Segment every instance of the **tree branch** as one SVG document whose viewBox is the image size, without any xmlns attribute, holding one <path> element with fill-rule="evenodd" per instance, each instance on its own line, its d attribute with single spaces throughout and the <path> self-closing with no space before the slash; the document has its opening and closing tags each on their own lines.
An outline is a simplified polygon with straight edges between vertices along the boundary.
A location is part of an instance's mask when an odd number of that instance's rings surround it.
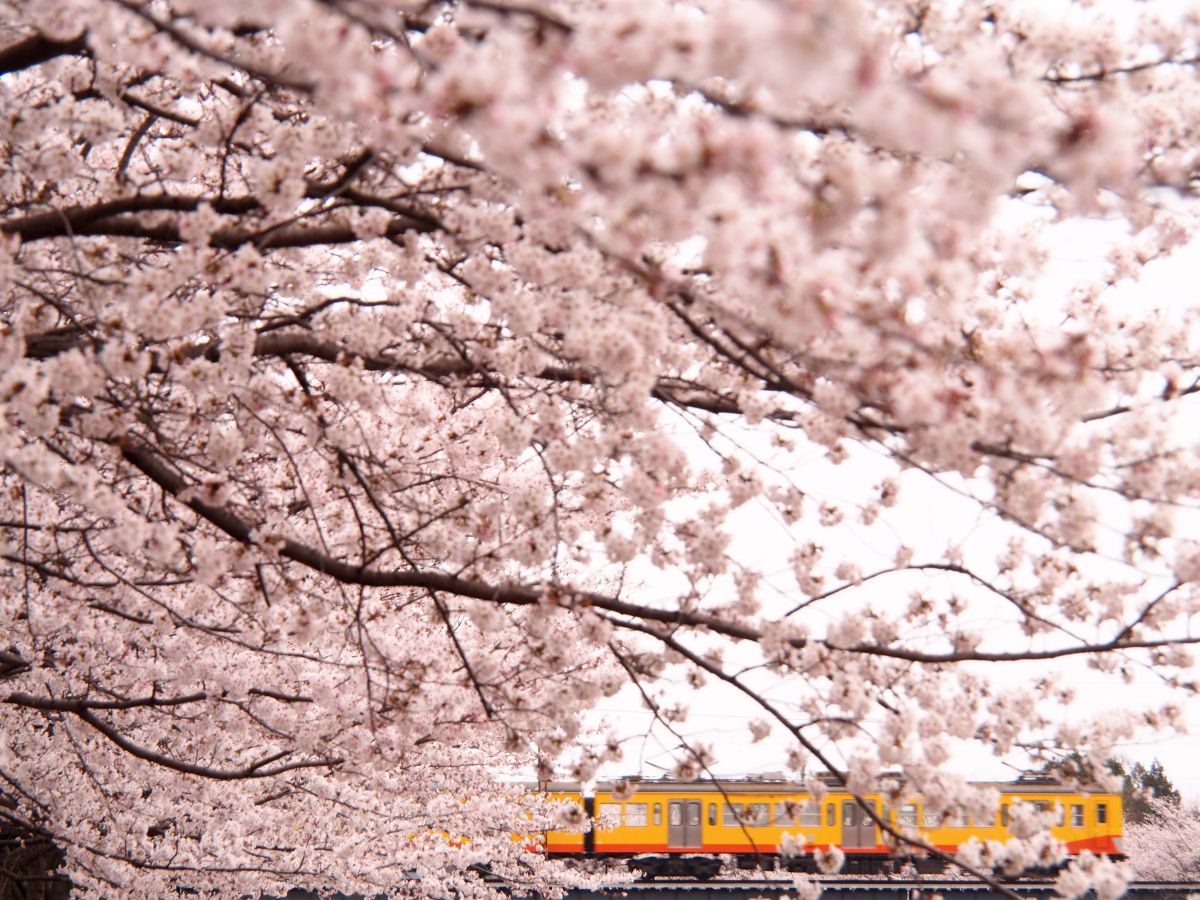
<svg viewBox="0 0 1200 900">
<path fill-rule="evenodd" d="M 142 760 L 186 774 L 217 780 L 241 780 L 271 777 L 297 769 L 335 767 L 345 762 L 343 757 L 331 757 L 293 762 L 271 767 L 264 766 L 289 754 L 293 751 L 281 751 L 242 769 L 221 769 L 185 762 L 138 745 L 93 713 L 92 709 L 126 709 L 135 706 L 162 706 L 193 702 L 206 696 L 202 694 L 159 702 L 150 697 L 145 701 L 129 701 L 130 705 L 108 704 L 102 701 L 87 701 L 51 698 L 39 698 L 23 693 L 14 693 L 5 698 L 5 703 L 46 712 L 62 712 L 74 715 L 124 751 Z"/>
<path fill-rule="evenodd" d="M 51 40 L 40 33 L 34 33 L 14 43 L 0 49 L 0 75 L 5 75 L 38 65 L 64 55 L 80 54 L 87 51 L 85 32 L 74 38 L 62 41 Z"/>
</svg>

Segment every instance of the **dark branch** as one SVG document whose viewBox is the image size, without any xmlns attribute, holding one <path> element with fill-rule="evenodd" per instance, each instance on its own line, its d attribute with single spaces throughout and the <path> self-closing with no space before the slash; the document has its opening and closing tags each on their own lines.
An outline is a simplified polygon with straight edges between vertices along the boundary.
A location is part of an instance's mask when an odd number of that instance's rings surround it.
<svg viewBox="0 0 1200 900">
<path fill-rule="evenodd" d="M 35 33 L 0 50 L 0 75 L 8 74 L 38 65 L 63 55 L 80 54 L 85 52 L 87 48 L 84 34 L 68 40 L 58 41 L 50 39 L 39 33 Z"/>
<path fill-rule="evenodd" d="M 5 703 L 46 712 L 60 712 L 74 715 L 123 750 L 142 760 L 186 774 L 217 780 L 239 780 L 270 777 L 297 769 L 335 767 L 344 762 L 342 756 L 300 761 L 273 766 L 268 764 L 289 755 L 291 751 L 281 751 L 241 769 L 221 769 L 185 762 L 138 745 L 119 732 L 116 728 L 93 713 L 92 709 L 127 709 L 132 707 L 119 702 L 89 701 L 74 699 L 40 698 L 24 693 L 14 693 L 5 698 Z M 128 701 L 134 706 L 162 706 L 196 701 L 206 696 L 202 694 L 171 700 Z"/>
</svg>

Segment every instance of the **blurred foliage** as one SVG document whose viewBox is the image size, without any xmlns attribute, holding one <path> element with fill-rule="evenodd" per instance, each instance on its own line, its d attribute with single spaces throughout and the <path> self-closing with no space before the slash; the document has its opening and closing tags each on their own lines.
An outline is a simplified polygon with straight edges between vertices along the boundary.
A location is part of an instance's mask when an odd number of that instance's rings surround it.
<svg viewBox="0 0 1200 900">
<path fill-rule="evenodd" d="M 1142 823 L 1150 816 L 1154 800 L 1160 800 L 1171 807 L 1180 808 L 1181 795 L 1166 774 L 1161 763 L 1156 758 L 1148 768 L 1137 762 L 1130 764 L 1119 759 L 1112 759 L 1107 762 L 1110 771 L 1123 777 L 1122 789 L 1125 821 L 1129 823 Z"/>
</svg>

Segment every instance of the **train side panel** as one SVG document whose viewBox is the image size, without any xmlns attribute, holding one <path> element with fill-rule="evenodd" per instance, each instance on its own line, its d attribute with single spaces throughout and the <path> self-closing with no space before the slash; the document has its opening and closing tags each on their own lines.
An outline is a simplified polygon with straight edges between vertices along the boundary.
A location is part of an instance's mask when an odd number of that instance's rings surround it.
<svg viewBox="0 0 1200 900">
<path fill-rule="evenodd" d="M 922 803 L 915 800 L 896 805 L 893 821 L 899 827 L 915 827 L 922 838 L 944 852 L 953 853 L 973 838 L 981 842 L 1010 840 L 1009 819 L 1016 804 L 1021 803 L 1047 809 L 1056 815 L 1050 829 L 1053 837 L 1064 844 L 1072 856 L 1085 851 L 1112 856 L 1119 855 L 1123 812 L 1120 794 L 1075 792 L 1061 788 L 1028 790 L 1009 788 L 1004 790 L 996 814 L 987 821 L 972 820 L 960 812 L 936 817 L 927 814 Z"/>
<path fill-rule="evenodd" d="M 734 854 L 753 866 L 754 860 L 781 854 L 785 846 L 806 855 L 835 846 L 841 848 L 852 862 L 880 861 L 892 853 L 888 840 L 846 791 L 833 788 L 819 800 L 796 786 L 784 783 L 729 782 L 718 785 L 711 782 L 683 783 L 644 782 L 616 791 L 612 785 L 598 785 L 592 798 L 577 789 L 552 791 L 554 798 L 576 802 L 592 817 L 592 834 L 586 835 L 563 830 L 547 832 L 544 845 L 551 854 L 594 854 L 604 856 Z M 924 841 L 951 855 L 970 840 L 1004 842 L 1011 838 L 1007 824 L 1017 803 L 1037 805 L 1057 814 L 1050 832 L 1074 855 L 1084 851 L 1113 856 L 1121 853 L 1122 808 L 1120 794 L 1072 791 L 1060 785 L 995 784 L 1002 794 L 996 814 L 987 821 L 972 821 L 960 812 L 932 816 L 917 797 L 889 806 L 878 793 L 864 798 L 880 816 L 896 827 L 913 829 Z"/>
<path fill-rule="evenodd" d="M 669 838 L 672 824 L 679 826 L 679 821 L 672 823 L 672 803 L 700 803 L 702 816 L 707 793 L 702 790 L 691 790 L 689 785 L 681 784 L 676 789 L 664 791 L 635 790 L 631 796 L 618 795 L 611 789 L 596 788 L 595 796 L 595 852 L 599 854 L 638 854 L 671 852 Z M 702 844 L 678 848 L 680 852 L 701 852 Z M 686 816 L 689 811 L 686 807 L 680 813 L 677 806 L 675 814 L 678 818 Z"/>
<path fill-rule="evenodd" d="M 578 855 L 584 853 L 587 836 L 585 831 L 563 827 L 564 828 L 547 831 L 542 837 L 542 845 L 546 853 L 553 855 Z M 580 828 L 589 828 L 587 809 L 589 805 L 581 788 L 567 788 L 550 789 L 547 793 L 552 801 L 575 804 L 578 809 Z"/>
</svg>

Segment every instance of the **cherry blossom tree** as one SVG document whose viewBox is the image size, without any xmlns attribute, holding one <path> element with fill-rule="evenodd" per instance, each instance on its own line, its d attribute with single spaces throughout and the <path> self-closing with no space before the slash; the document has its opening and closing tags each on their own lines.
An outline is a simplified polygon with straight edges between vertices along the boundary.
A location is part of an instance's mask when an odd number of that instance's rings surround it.
<svg viewBox="0 0 1200 900">
<path fill-rule="evenodd" d="M 721 682 L 759 710 L 746 739 L 787 738 L 795 770 L 835 772 L 861 795 L 885 767 L 936 810 L 995 803 L 945 771 L 953 740 L 1048 758 L 1070 748 L 1099 763 L 1133 725 L 1171 726 L 1176 703 L 1083 727 L 1058 723 L 1069 688 L 1035 677 L 1019 689 L 994 687 L 989 671 L 1077 658 L 1118 679 L 1144 672 L 1187 694 L 1200 548 L 1186 527 L 1200 493 L 1200 457 L 1184 426 L 1198 385 L 1194 311 L 1112 301 L 1113 292 L 1189 241 L 1197 163 L 1196 13 L 1175 7 L 912 0 L 5 0 L 0 3 L 0 461 L 0 618 L 0 819 L 61 848 L 73 884 L 100 893 L 164 894 L 180 885 L 232 894 L 291 885 L 481 891 L 471 866 L 549 883 L 561 877 L 511 838 L 566 815 L 511 786 L 522 769 L 587 781 L 621 746 L 584 735 L 584 712 L 624 687 L 639 692 L 668 733 L 679 733 L 678 680 Z M 1038 291 L 1054 230 L 1086 219 L 1107 223 L 1099 271 L 1049 298 Z M 903 524 L 906 502 L 970 504 L 990 539 L 928 548 Z M 836 497 L 809 471 L 815 458 L 877 472 Z M 734 546 L 745 527 L 775 529 L 784 552 L 748 563 Z M 703 774 L 712 750 L 682 740 L 676 773 Z M 846 533 L 870 534 L 872 555 L 842 555 Z"/>
<path fill-rule="evenodd" d="M 1125 847 L 1134 873 L 1141 879 L 1164 881 L 1193 881 L 1200 870 L 1200 858 L 1197 853 L 1197 841 L 1200 837 L 1200 811 L 1159 798 L 1149 801 L 1148 814 L 1140 821 L 1128 824 L 1125 833 Z"/>
</svg>

